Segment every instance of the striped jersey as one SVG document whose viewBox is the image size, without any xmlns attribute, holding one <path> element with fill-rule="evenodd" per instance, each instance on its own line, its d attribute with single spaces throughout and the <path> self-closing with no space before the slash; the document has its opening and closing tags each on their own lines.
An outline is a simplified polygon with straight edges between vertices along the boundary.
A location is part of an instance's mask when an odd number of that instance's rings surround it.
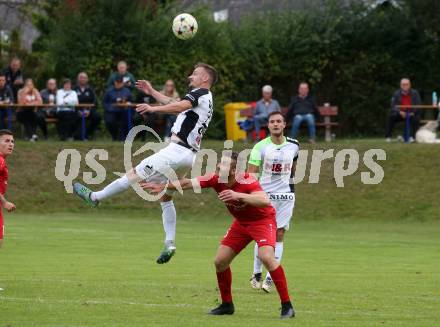
<svg viewBox="0 0 440 327">
<path fill-rule="evenodd" d="M 248 163 L 260 167 L 260 174 L 259 181 L 264 191 L 268 193 L 279 193 L 294 192 L 294 188 L 292 170 L 293 163 L 298 159 L 299 149 L 299 142 L 296 140 L 288 137 L 287 136 L 282 144 L 276 144 L 272 143 L 271 138 L 267 137 L 256 144 L 253 148 Z"/>
<path fill-rule="evenodd" d="M 212 94 L 208 89 L 202 88 L 198 88 L 190 91 L 183 99 L 191 102 L 192 106 L 193 107 L 179 114 L 172 128 L 172 133 L 176 134 L 182 141 L 196 150 L 199 150 L 202 137 L 207 129 L 213 115 L 213 103 Z"/>
</svg>

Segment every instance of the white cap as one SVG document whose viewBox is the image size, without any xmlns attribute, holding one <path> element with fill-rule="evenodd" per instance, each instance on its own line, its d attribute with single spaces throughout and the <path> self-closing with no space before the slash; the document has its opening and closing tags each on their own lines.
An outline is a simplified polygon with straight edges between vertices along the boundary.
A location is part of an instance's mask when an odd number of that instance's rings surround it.
<svg viewBox="0 0 440 327">
<path fill-rule="evenodd" d="M 265 85 L 264 87 L 263 85 L 262 92 L 272 93 L 273 92 L 273 88 L 269 85 Z"/>
</svg>

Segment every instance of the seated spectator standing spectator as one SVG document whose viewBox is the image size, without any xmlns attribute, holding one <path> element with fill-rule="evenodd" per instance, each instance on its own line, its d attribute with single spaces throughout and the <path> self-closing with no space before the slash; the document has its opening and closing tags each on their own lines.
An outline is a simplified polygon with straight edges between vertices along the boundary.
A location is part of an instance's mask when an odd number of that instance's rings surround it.
<svg viewBox="0 0 440 327">
<path fill-rule="evenodd" d="M 296 139 L 298 132 L 299 128 L 302 122 L 306 121 L 308 126 L 309 140 L 310 143 L 315 143 L 316 133 L 315 119 L 319 114 L 316 103 L 315 98 L 309 94 L 310 92 L 309 84 L 306 82 L 300 82 L 298 89 L 298 95 L 294 96 L 289 107 L 286 119 L 290 120 L 293 117 L 291 132 L 291 137 Z"/>
<path fill-rule="evenodd" d="M 128 102 L 132 102 L 132 96 L 130 90 L 124 86 L 123 80 L 122 76 L 117 76 L 114 81 L 114 85 L 107 89 L 106 94 L 105 92 L 103 103 L 105 112 L 104 115 L 105 124 L 112 137 L 113 141 L 119 140 L 124 141 L 128 133 L 128 110 L 134 110 L 130 107 L 119 107 L 114 104 L 123 104 Z"/>
<path fill-rule="evenodd" d="M 78 103 L 78 98 L 76 92 L 72 90 L 72 84 L 70 79 L 64 79 L 62 84 L 64 88 L 57 90 L 56 102 L 57 106 L 58 130 L 59 137 L 61 141 L 69 140 L 69 141 L 73 140 L 73 136 L 78 124 L 78 115 L 75 107 Z"/>
<path fill-rule="evenodd" d="M 124 61 L 119 61 L 117 65 L 117 71 L 112 73 L 107 82 L 107 87 L 110 87 L 114 85 L 114 82 L 116 78 L 121 77 L 123 82 L 124 87 L 125 87 L 131 90 L 134 89 L 135 85 L 136 82 L 134 77 L 127 69 L 127 63 Z"/>
<path fill-rule="evenodd" d="M 14 97 L 18 102 L 18 90 L 22 88 L 24 84 L 24 79 L 23 75 L 21 71 L 21 61 L 18 57 L 14 57 L 10 62 L 9 66 L 4 70 L 4 73 L 6 77 L 7 85 L 11 88 L 13 92 Z"/>
<path fill-rule="evenodd" d="M 56 81 L 53 77 L 47 81 L 46 85 L 46 89 L 41 90 L 40 93 L 43 103 L 44 104 L 54 105 L 56 103 L 57 85 Z M 47 139 L 47 129 L 46 118 L 51 117 L 56 117 L 56 108 L 52 106 L 51 107 L 43 108 L 37 111 L 37 122 L 42 131 L 44 138 Z"/>
<path fill-rule="evenodd" d="M 27 107 L 17 108 L 16 112 L 16 116 L 18 121 L 23 124 L 25 131 L 26 139 L 33 141 L 39 140 L 36 134 L 37 122 L 37 116 L 36 114 L 37 108 Z M 27 106 L 36 105 L 42 105 L 42 100 L 40 94 L 34 86 L 32 79 L 27 79 L 23 88 L 19 90 L 18 95 L 18 104 Z"/>
<path fill-rule="evenodd" d="M 395 123 L 401 121 L 405 121 L 407 113 L 408 111 L 410 122 L 410 136 L 409 141 L 414 142 L 416 130 L 418 129 L 420 114 L 419 110 L 410 107 L 406 108 L 396 108 L 397 105 L 409 106 L 414 105 L 421 105 L 421 99 L 419 94 L 417 90 L 411 88 L 411 81 L 407 78 L 403 78 L 400 82 L 400 89 L 395 92 L 392 98 L 391 103 L 391 110 L 389 114 L 387 126 L 386 131 L 386 141 L 391 143 L 392 132 L 394 128 Z"/>
<path fill-rule="evenodd" d="M 163 94 L 171 98 L 175 101 L 180 101 L 180 97 L 175 87 L 174 81 L 170 79 L 165 82 L 165 83 L 164 87 L 161 92 Z M 165 142 L 169 142 L 171 134 L 171 129 L 175 121 L 176 121 L 177 115 L 173 114 L 169 114 L 165 115 L 165 127 L 164 138 Z"/>
<path fill-rule="evenodd" d="M 0 73 L 0 104 L 4 105 L 5 104 L 9 104 L 14 103 L 14 96 L 12 91 L 10 87 L 7 85 L 6 80 L 6 76 L 2 73 Z M 6 107 L 0 107 L 0 129 L 4 129 L 7 128 L 5 120 L 7 119 L 8 115 L 8 110 L 12 110 L 10 108 Z"/>
<path fill-rule="evenodd" d="M 254 114 L 253 119 L 256 135 L 256 140 L 259 141 L 260 139 L 260 131 L 262 125 L 267 124 L 267 120 L 269 113 L 276 111 L 280 111 L 280 106 L 278 101 L 272 98 L 273 88 L 269 85 L 265 85 L 262 89 L 262 99 L 257 102 Z"/>
<path fill-rule="evenodd" d="M 77 84 L 74 89 L 77 93 L 79 104 L 94 104 L 94 106 L 89 108 L 81 108 L 80 115 L 84 114 L 86 118 L 87 125 L 86 126 L 86 139 L 92 139 L 96 130 L 99 126 L 101 120 L 101 116 L 97 111 L 97 102 L 96 95 L 92 87 L 88 83 L 88 75 L 84 72 L 80 72 L 77 77 Z M 83 139 L 81 134 L 82 130 L 81 121 L 78 125 L 78 128 L 75 134 L 75 139 Z"/>
</svg>

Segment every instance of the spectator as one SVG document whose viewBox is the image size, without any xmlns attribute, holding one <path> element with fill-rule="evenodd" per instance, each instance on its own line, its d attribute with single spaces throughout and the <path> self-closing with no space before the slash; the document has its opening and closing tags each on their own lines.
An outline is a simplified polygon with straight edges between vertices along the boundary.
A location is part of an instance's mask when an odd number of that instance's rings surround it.
<svg viewBox="0 0 440 327">
<path fill-rule="evenodd" d="M 391 143 L 392 132 L 394 128 L 395 123 L 401 121 L 406 121 L 406 115 L 409 114 L 410 126 L 410 136 L 409 141 L 414 143 L 415 136 L 415 132 L 417 131 L 419 122 L 420 114 L 419 110 L 410 107 L 406 108 L 399 108 L 396 106 L 401 105 L 408 106 L 421 104 L 421 99 L 419 94 L 417 90 L 411 88 L 411 81 L 407 78 L 402 78 L 400 82 L 400 89 L 395 92 L 391 100 L 391 110 L 389 114 L 387 126 L 386 131 L 386 141 Z"/>
<path fill-rule="evenodd" d="M 52 78 L 47 81 L 46 85 L 46 89 L 43 89 L 40 93 L 43 103 L 44 104 L 54 105 L 56 103 L 57 85 L 56 79 Z M 56 108 L 51 106 L 49 107 L 43 108 L 37 111 L 37 122 L 42 131 L 44 138 L 47 139 L 47 133 L 48 135 L 47 129 L 46 118 L 51 117 L 56 117 Z"/>
<path fill-rule="evenodd" d="M 56 97 L 57 110 L 58 124 L 57 124 L 59 137 L 62 141 L 69 140 L 69 141 L 73 140 L 73 136 L 78 124 L 78 115 L 75 107 L 78 103 L 78 98 L 76 92 L 72 90 L 72 84 L 70 79 L 64 79 L 62 84 L 63 88 L 58 90 Z"/>
<path fill-rule="evenodd" d="M 16 112 L 16 116 L 18 121 L 23 124 L 25 130 L 26 138 L 31 141 L 37 141 L 38 139 L 36 134 L 37 122 L 37 116 L 36 114 L 37 108 L 27 107 L 22 108 L 17 108 Z M 32 79 L 26 79 L 25 83 L 23 88 L 19 90 L 18 95 L 18 104 L 27 106 L 36 105 L 42 105 L 42 100 L 40 94 L 34 86 Z"/>
<path fill-rule="evenodd" d="M 5 74 L 1 73 L 0 74 L 0 104 L 4 105 L 14 103 L 14 97 L 13 93 L 11 89 L 7 84 L 6 82 L 6 78 Z M 12 110 L 8 107 L 0 107 L 0 129 L 2 129 L 6 128 L 5 124 L 5 120 L 8 115 L 8 111 Z"/>
<path fill-rule="evenodd" d="M 95 106 L 88 108 L 82 108 L 82 111 L 80 113 L 80 118 L 82 113 L 85 115 L 87 124 L 86 125 L 86 139 L 91 139 L 94 135 L 96 130 L 99 126 L 101 120 L 101 116 L 97 111 L 97 100 L 96 95 L 93 88 L 89 84 L 88 75 L 84 72 L 79 72 L 77 79 L 77 84 L 74 89 L 77 93 L 79 104 L 92 104 Z M 81 131 L 82 127 L 80 123 L 75 138 L 82 139 Z"/>
<path fill-rule="evenodd" d="M 311 143 L 315 143 L 316 133 L 315 119 L 319 114 L 315 99 L 310 93 L 309 83 L 305 82 L 300 82 L 298 89 L 298 94 L 292 98 L 291 103 L 288 110 L 287 117 L 290 120 L 293 116 L 291 132 L 291 138 L 296 138 L 298 133 L 299 128 L 302 122 L 306 121 L 308 126 L 309 142 Z"/>
<path fill-rule="evenodd" d="M 6 77 L 7 84 L 11 89 L 13 91 L 14 99 L 18 101 L 18 90 L 22 88 L 24 84 L 24 78 L 21 71 L 21 61 L 18 57 L 14 57 L 10 62 L 9 66 L 4 70 L 4 73 Z"/>
<path fill-rule="evenodd" d="M 157 123 L 157 114 L 153 113 L 143 114 L 144 115 L 134 112 L 133 121 L 135 125 L 146 125 L 151 128 L 157 133 L 159 134 L 156 128 L 157 126 L 156 121 Z M 136 90 L 136 103 L 146 103 L 150 104 L 152 103 L 156 103 L 156 99 L 150 95 L 146 94 L 140 90 Z M 147 133 L 146 131 L 141 131 L 138 135 L 142 141 L 145 141 Z"/>
<path fill-rule="evenodd" d="M 116 78 L 121 77 L 123 81 L 124 87 L 125 87 L 131 90 L 134 89 L 136 81 L 135 80 L 134 76 L 129 72 L 128 73 L 127 63 L 124 61 L 120 61 L 117 65 L 117 71 L 112 73 L 107 82 L 107 87 L 111 87 L 114 86 L 114 82 Z"/>
<path fill-rule="evenodd" d="M 260 132 L 262 124 L 267 124 L 267 120 L 269 113 L 276 111 L 280 111 L 280 106 L 278 101 L 272 98 L 273 88 L 269 85 L 265 85 L 262 89 L 262 99 L 257 102 L 253 118 L 255 129 L 257 142 L 260 138 Z"/>
<path fill-rule="evenodd" d="M 175 87 L 174 81 L 170 79 L 165 82 L 165 83 L 164 87 L 161 92 L 163 94 L 171 98 L 175 101 L 180 101 L 180 97 Z M 170 140 L 171 133 L 171 129 L 175 121 L 176 121 L 177 115 L 172 114 L 169 114 L 165 115 L 165 128 L 164 139 L 166 143 Z"/>
<path fill-rule="evenodd" d="M 132 110 L 132 108 L 115 106 L 115 104 L 122 104 L 132 102 L 132 96 L 130 90 L 124 86 L 123 77 L 119 76 L 114 79 L 114 83 L 105 93 L 103 102 L 105 111 L 104 118 L 106 126 L 111 135 L 113 141 L 119 140 L 123 141 L 128 133 L 128 110 Z"/>
</svg>

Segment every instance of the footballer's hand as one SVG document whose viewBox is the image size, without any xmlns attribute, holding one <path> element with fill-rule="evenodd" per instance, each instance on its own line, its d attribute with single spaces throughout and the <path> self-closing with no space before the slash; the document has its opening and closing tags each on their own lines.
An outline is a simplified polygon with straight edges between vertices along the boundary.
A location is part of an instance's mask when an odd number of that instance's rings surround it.
<svg viewBox="0 0 440 327">
<path fill-rule="evenodd" d="M 140 186 L 145 190 L 149 191 L 150 193 L 157 194 L 161 193 L 165 188 L 166 186 L 166 184 L 162 184 L 147 182 L 139 182 Z"/>
<path fill-rule="evenodd" d="M 5 202 L 3 206 L 8 212 L 11 212 L 15 210 L 16 208 L 15 204 L 14 204 L 10 202 Z"/>
<path fill-rule="evenodd" d="M 231 190 L 225 190 L 221 192 L 220 192 L 218 196 L 219 199 L 224 202 L 239 201 L 240 201 L 240 198 L 239 193 L 235 192 Z"/>
<path fill-rule="evenodd" d="M 135 85 L 137 89 L 141 90 L 142 91 L 147 94 L 151 95 L 153 88 L 150 82 L 146 80 L 138 80 Z"/>
<path fill-rule="evenodd" d="M 151 113 L 154 112 L 154 108 L 151 106 L 145 103 L 143 104 L 138 104 L 136 107 L 136 111 L 141 114 Z"/>
</svg>

